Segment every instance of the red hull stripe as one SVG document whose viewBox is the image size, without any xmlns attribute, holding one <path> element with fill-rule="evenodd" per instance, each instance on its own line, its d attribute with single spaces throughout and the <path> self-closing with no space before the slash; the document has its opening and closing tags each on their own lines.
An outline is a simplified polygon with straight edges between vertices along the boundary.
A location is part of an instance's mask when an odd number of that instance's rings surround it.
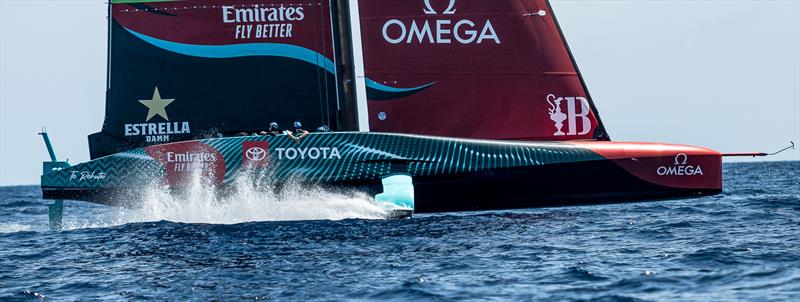
<svg viewBox="0 0 800 302">
<path fill-rule="evenodd" d="M 722 189 L 722 155 L 715 150 L 699 147 L 680 145 L 653 143 L 621 142 L 581 141 L 574 141 L 566 143 L 579 147 L 588 149 L 613 162 L 633 175 L 645 181 L 662 186 L 685 189 Z"/>
</svg>

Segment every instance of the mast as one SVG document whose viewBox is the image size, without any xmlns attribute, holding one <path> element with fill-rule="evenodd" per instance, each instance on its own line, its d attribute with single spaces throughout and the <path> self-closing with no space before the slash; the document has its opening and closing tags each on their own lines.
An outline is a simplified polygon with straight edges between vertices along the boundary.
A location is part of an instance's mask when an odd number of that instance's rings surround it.
<svg viewBox="0 0 800 302">
<path fill-rule="evenodd" d="M 349 22 L 342 22 L 342 20 L 349 20 L 348 0 L 331 0 L 331 10 L 334 40 L 334 48 L 335 54 L 338 60 L 336 68 L 339 87 L 337 105 L 337 130 L 353 130 L 357 129 L 357 116 L 351 111 L 346 108 L 355 108 L 355 100 L 353 74 L 352 64 L 353 60 L 351 45 L 351 39 Z"/>
<path fill-rule="evenodd" d="M 112 33 L 112 4 L 113 3 L 109 2 L 107 12 L 107 67 L 106 82 L 106 90 L 109 91 L 111 84 L 111 49 L 112 41 L 111 37 Z"/>
<path fill-rule="evenodd" d="M 346 130 L 369 131 L 369 126 L 363 52 L 361 41 L 361 31 L 358 0 L 335 0 L 331 5 L 332 11 L 336 16 L 333 20 L 335 29 L 334 34 L 335 39 L 336 55 L 340 62 L 337 66 L 337 73 L 341 87 L 339 95 L 341 108 L 339 108 L 340 116 L 339 130 Z"/>
<path fill-rule="evenodd" d="M 360 18 L 359 7 L 358 0 L 350 0 L 349 10 L 350 14 L 349 21 L 352 35 L 351 38 L 352 42 L 353 64 L 355 87 L 355 91 L 356 105 L 355 109 L 358 119 L 358 130 L 362 132 L 370 132 L 368 113 L 366 77 L 364 62 Z"/>
</svg>

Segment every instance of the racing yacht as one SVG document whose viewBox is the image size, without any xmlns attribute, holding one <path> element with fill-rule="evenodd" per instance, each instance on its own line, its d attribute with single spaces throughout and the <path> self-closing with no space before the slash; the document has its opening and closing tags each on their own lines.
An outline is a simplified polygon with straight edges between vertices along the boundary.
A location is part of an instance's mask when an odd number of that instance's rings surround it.
<svg viewBox="0 0 800 302">
<path fill-rule="evenodd" d="M 179 191 L 198 177 L 221 192 L 244 173 L 270 175 L 271 181 L 299 180 L 304 183 L 367 192 L 402 218 L 418 213 L 561 206 L 640 201 L 705 196 L 722 192 L 722 153 L 707 148 L 672 144 L 611 141 L 548 0 L 193 0 L 181 1 L 112 0 L 108 5 L 108 68 L 105 119 L 101 132 L 89 135 L 91 161 L 75 165 L 58 161 L 45 134 L 51 157 L 40 180 L 44 198 L 56 200 L 71 199 L 116 206 L 136 205 L 143 185 L 155 183 Z M 298 142 L 286 136 L 236 135 L 258 133 L 272 121 L 286 126 L 294 121 L 328 127 L 333 131 L 314 133 Z M 50 211 L 60 218 L 59 201 Z"/>
</svg>

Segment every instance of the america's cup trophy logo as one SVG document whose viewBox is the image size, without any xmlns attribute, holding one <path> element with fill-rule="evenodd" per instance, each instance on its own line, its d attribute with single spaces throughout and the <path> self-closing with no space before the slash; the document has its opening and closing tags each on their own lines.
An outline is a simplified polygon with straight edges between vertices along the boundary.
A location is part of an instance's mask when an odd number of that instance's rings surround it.
<svg viewBox="0 0 800 302">
<path fill-rule="evenodd" d="M 557 131 L 553 134 L 556 136 L 562 136 L 567 135 L 562 130 L 565 122 L 568 116 L 562 112 L 561 105 L 563 98 L 562 97 L 558 98 L 553 94 L 549 94 L 547 97 L 547 101 L 550 106 L 549 111 L 550 118 L 555 124 L 556 129 Z"/>
</svg>

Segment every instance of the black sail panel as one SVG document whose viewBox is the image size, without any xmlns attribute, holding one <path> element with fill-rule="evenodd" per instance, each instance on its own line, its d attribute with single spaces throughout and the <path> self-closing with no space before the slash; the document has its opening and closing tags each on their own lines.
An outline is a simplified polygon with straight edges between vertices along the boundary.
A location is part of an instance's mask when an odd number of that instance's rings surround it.
<svg viewBox="0 0 800 302">
<path fill-rule="evenodd" d="M 269 122 L 275 121 L 287 128 L 294 121 L 302 121 L 308 129 L 325 124 L 336 128 L 338 104 L 330 8 L 327 1 L 248 1 L 231 0 L 225 1 L 191 1 L 132 3 L 113 3 L 110 8 L 109 73 L 105 121 L 101 132 L 90 136 L 91 156 L 95 158 L 136 147 L 204 137 L 255 132 L 266 129 Z"/>
</svg>

